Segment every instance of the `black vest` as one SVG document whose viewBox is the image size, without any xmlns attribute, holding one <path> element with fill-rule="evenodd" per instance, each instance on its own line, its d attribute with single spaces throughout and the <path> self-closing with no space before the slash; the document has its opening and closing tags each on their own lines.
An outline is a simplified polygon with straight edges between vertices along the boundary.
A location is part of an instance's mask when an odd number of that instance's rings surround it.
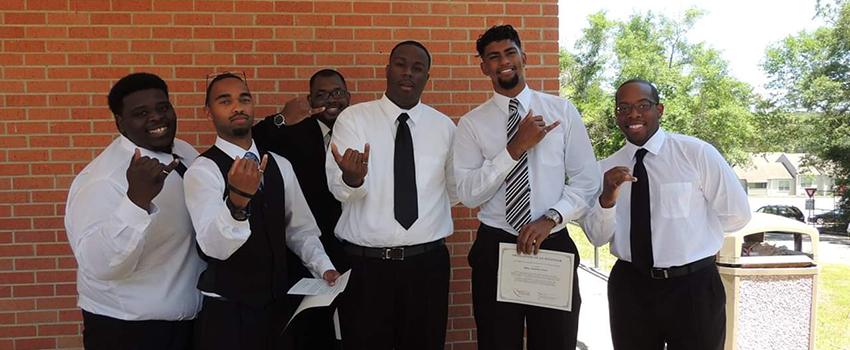
<svg viewBox="0 0 850 350">
<path fill-rule="evenodd" d="M 287 274 L 284 211 L 284 185 L 281 173 L 273 157 L 269 155 L 268 162 L 263 178 L 263 188 L 257 191 L 249 203 L 249 221 L 251 233 L 247 241 L 226 260 L 220 260 L 207 256 L 198 249 L 201 256 L 207 263 L 207 269 L 201 274 L 198 284 L 200 290 L 217 294 L 229 300 L 257 307 L 265 306 L 277 299 L 285 297 Z M 217 147 L 214 146 L 200 155 L 212 160 L 217 164 L 226 184 L 228 172 L 234 160 Z M 227 196 L 228 191 L 225 186 L 223 197 Z M 260 149 L 261 156 L 266 153 Z"/>
</svg>

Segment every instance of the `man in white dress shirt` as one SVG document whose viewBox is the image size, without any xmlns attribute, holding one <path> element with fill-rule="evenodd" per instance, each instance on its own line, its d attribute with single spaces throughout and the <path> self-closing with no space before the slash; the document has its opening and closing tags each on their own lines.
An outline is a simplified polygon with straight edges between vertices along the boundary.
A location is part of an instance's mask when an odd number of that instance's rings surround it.
<svg viewBox="0 0 850 350">
<path fill-rule="evenodd" d="M 617 123 L 628 141 L 621 149 L 599 163 L 605 172 L 602 191 L 583 223 L 587 235 L 593 244 L 600 246 L 611 242 L 611 253 L 619 258 L 610 275 L 608 290 L 611 333 L 615 349 L 665 349 L 675 350 L 682 349 L 722 349 L 725 337 L 725 292 L 714 262 L 725 232 L 737 230 L 747 224 L 751 216 L 746 194 L 730 166 L 713 146 L 696 138 L 666 132 L 659 127 L 659 121 L 664 111 L 657 89 L 649 81 L 635 79 L 624 82 L 618 89 L 615 96 Z"/>
<path fill-rule="evenodd" d="M 70 188 L 66 209 L 65 224 L 68 238 L 78 264 L 77 276 L 78 302 L 83 314 L 83 341 L 86 349 L 191 349 L 193 321 L 201 305 L 201 296 L 195 286 L 198 277 L 204 266 L 195 249 L 194 233 L 183 196 L 183 173 L 199 153 L 187 143 L 176 138 L 176 114 L 169 100 L 167 84 L 154 74 L 134 73 L 119 80 L 111 89 L 108 99 L 120 135 L 75 178 Z"/>
<path fill-rule="evenodd" d="M 447 322 L 450 263 L 445 238 L 453 232 L 451 212 L 455 189 L 451 165 L 451 147 L 455 126 L 447 116 L 421 102 L 420 97 L 429 77 L 430 55 L 422 43 L 404 40 L 392 49 L 386 69 L 386 92 L 381 99 L 354 105 L 344 110 L 335 123 L 330 152 L 325 160 L 329 190 L 342 204 L 342 213 L 334 232 L 343 242 L 343 250 L 349 255 L 352 273 L 339 309 L 344 349 L 444 349 Z"/>
<path fill-rule="evenodd" d="M 339 275 L 326 254 L 319 239 L 320 231 L 310 211 L 290 163 L 279 155 L 257 148 L 250 134 L 253 121 L 253 100 L 244 75 L 227 72 L 212 76 L 207 88 L 205 111 L 217 130 L 215 145 L 201 155 L 186 173 L 186 203 L 197 233 L 198 245 L 208 265 L 198 281 L 198 287 L 204 295 L 203 307 L 197 319 L 195 349 L 285 349 L 290 347 L 280 335 L 293 307 L 287 304 L 287 247 L 294 252 L 313 275 L 333 283 Z"/>
<path fill-rule="evenodd" d="M 569 101 L 559 97 L 534 91 L 525 84 L 524 73 L 526 58 L 518 33 L 509 25 L 493 26 L 480 36 L 476 43 L 482 73 L 490 78 L 495 93 L 492 98 L 468 113 L 460 120 L 454 146 L 454 167 L 458 184 L 458 197 L 469 208 L 480 207 L 478 218 L 481 224 L 468 258 L 472 271 L 472 290 L 479 349 L 523 349 L 523 326 L 527 328 L 527 349 L 575 349 L 580 302 L 577 276 L 573 276 L 572 311 L 565 311 L 496 301 L 499 243 L 516 243 L 519 253 L 536 254 L 541 249 L 574 253 L 576 267 L 579 263 L 577 249 L 566 230 L 565 223 L 583 215 L 599 187 L 599 174 L 592 148 L 578 111 Z"/>
</svg>

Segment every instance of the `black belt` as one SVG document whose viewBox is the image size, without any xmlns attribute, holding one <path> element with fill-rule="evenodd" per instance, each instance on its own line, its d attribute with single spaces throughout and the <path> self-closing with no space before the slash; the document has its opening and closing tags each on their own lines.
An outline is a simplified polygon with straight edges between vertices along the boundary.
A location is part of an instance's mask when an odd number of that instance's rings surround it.
<svg viewBox="0 0 850 350">
<path fill-rule="evenodd" d="M 410 246 L 388 247 L 382 247 L 380 248 L 360 246 L 343 240 L 343 250 L 350 255 L 360 257 L 375 258 L 383 260 L 401 260 L 422 254 L 445 245 L 445 239 L 441 239 L 434 241 Z"/>
<path fill-rule="evenodd" d="M 715 256 L 710 256 L 685 265 L 666 268 L 651 268 L 647 275 L 653 279 L 666 279 L 684 276 L 698 271 L 709 266 L 714 265 L 715 261 Z M 644 269 L 636 269 L 639 271 L 646 274 Z"/>
</svg>

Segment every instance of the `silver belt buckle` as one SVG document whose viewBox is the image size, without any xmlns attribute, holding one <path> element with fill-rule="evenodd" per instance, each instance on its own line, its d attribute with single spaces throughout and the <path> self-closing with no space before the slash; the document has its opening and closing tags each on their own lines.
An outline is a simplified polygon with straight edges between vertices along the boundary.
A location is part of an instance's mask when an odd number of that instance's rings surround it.
<svg viewBox="0 0 850 350">
<path fill-rule="evenodd" d="M 383 253 L 382 260 L 397 260 L 399 261 L 404 260 L 404 247 L 393 247 L 391 248 L 384 248 Z"/>
<path fill-rule="evenodd" d="M 652 268 L 650 271 L 650 275 L 652 279 L 667 279 L 669 278 L 668 269 L 660 269 Z"/>
</svg>

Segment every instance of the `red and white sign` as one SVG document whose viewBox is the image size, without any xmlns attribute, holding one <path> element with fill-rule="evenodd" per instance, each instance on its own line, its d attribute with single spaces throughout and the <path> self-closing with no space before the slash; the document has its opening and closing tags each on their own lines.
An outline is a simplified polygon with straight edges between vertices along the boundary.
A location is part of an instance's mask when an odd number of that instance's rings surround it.
<svg viewBox="0 0 850 350">
<path fill-rule="evenodd" d="M 817 188 L 805 188 L 805 190 L 809 198 L 811 198 L 815 195 Z"/>
</svg>

